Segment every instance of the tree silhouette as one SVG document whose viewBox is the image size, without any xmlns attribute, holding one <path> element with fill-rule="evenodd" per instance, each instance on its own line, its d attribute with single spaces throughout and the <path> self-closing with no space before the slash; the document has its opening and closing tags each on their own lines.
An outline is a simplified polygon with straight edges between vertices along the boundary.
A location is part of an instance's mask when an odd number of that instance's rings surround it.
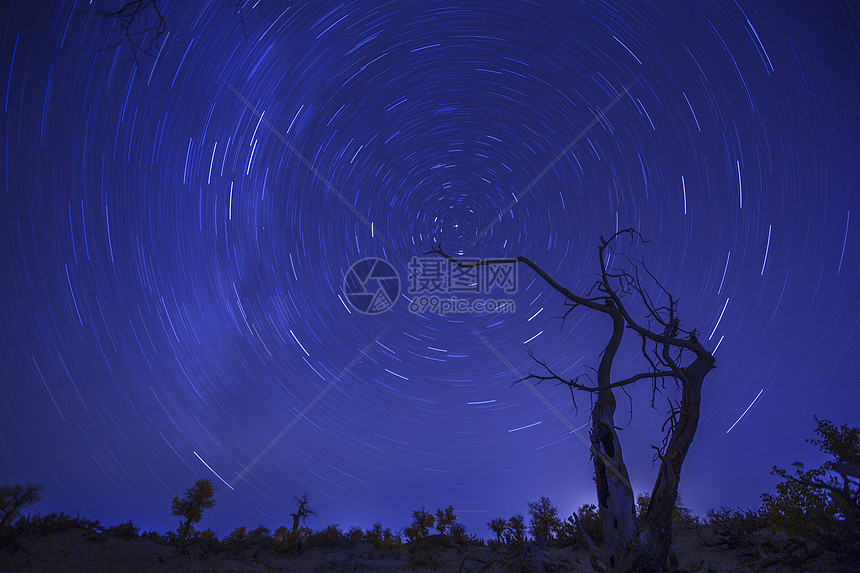
<svg viewBox="0 0 860 573">
<path fill-rule="evenodd" d="M 788 533 L 813 539 L 832 549 L 860 555 L 860 427 L 836 426 L 830 421 L 816 419 L 815 438 L 806 440 L 833 458 L 817 468 L 806 469 L 802 462 L 793 462 L 794 473 L 790 474 L 787 470 L 774 467 L 771 473 L 785 480 L 776 486 L 776 494 L 762 494 L 765 516 L 770 522 Z"/>
<path fill-rule="evenodd" d="M 530 518 L 529 531 L 536 544 L 547 545 L 553 538 L 561 526 L 561 521 L 559 517 L 558 510 L 547 496 L 543 496 L 536 502 L 528 502 Z"/>
<path fill-rule="evenodd" d="M 41 500 L 40 494 L 43 488 L 39 485 L 29 483 L 27 484 L 18 484 L 0 487 L 0 529 L 11 526 L 22 509 Z"/>
<path fill-rule="evenodd" d="M 172 501 L 172 515 L 180 517 L 181 521 L 177 533 L 177 547 L 181 549 L 187 541 L 195 523 L 199 522 L 202 518 L 203 511 L 214 506 L 214 489 L 210 481 L 204 478 L 197 481 L 192 487 L 188 489 L 183 497 L 174 497 Z"/>
<path fill-rule="evenodd" d="M 316 515 L 315 511 L 309 507 L 309 497 L 306 491 L 300 496 L 293 496 L 293 501 L 296 506 L 296 512 L 289 514 L 293 517 L 292 533 L 295 534 L 299 527 L 300 521 L 306 521 L 309 516 Z"/>
<path fill-rule="evenodd" d="M 455 525 L 457 518 L 453 506 L 449 506 L 444 509 L 437 509 L 435 516 L 435 527 L 438 533 L 443 534 L 449 533 L 452 526 Z"/>
<path fill-rule="evenodd" d="M 505 536 L 505 544 L 517 546 L 524 544 L 526 541 L 526 528 L 524 516 L 520 514 L 516 514 L 509 519 L 506 525 Z"/>
<path fill-rule="evenodd" d="M 411 524 L 404 529 L 404 533 L 409 541 L 414 541 L 428 536 L 430 528 L 434 526 L 435 518 L 433 514 L 428 512 L 425 507 L 412 511 L 413 520 Z"/>
<path fill-rule="evenodd" d="M 506 529 L 507 525 L 507 521 L 503 518 L 494 518 L 489 522 L 487 524 L 488 528 L 496 535 L 496 543 L 502 545 L 505 541 L 503 535 Z"/>
<path fill-rule="evenodd" d="M 591 564 L 595 570 L 609 572 L 660 570 L 665 566 L 671 541 L 671 527 L 682 466 L 698 426 L 703 382 L 715 364 L 712 353 L 699 342 L 697 331 L 681 329 L 677 301 L 640 261 L 615 250 L 615 243 L 623 236 L 634 242 L 646 242 L 635 229 L 625 229 L 600 242 L 598 249 L 599 278 L 587 293 L 578 296 L 563 286 L 528 258 L 520 257 L 462 262 L 444 252 L 440 245 L 430 251 L 446 258 L 462 268 L 486 266 L 525 264 L 564 297 L 568 308 L 561 320 L 580 307 L 605 315 L 611 322 L 611 333 L 604 347 L 594 381 L 588 373 L 569 380 L 557 374 L 544 362 L 532 356 L 545 372 L 541 374 L 531 374 L 519 380 L 553 381 L 568 386 L 576 406 L 576 391 L 595 397 L 591 407 L 590 449 L 594 465 L 596 487 L 605 547 L 600 549 L 582 532 L 592 554 Z M 657 393 L 672 385 L 681 392 L 680 400 L 669 400 L 669 413 L 663 428 L 665 432 L 662 445 L 653 447 L 660 464 L 648 505 L 641 517 L 636 517 L 634 492 L 631 486 L 615 421 L 616 390 L 625 391 L 640 380 L 652 383 L 652 407 Z M 624 335 L 630 329 L 639 339 L 643 371 L 619 380 L 612 375 L 612 368 Z M 657 296 L 649 294 L 646 284 L 656 288 Z"/>
</svg>

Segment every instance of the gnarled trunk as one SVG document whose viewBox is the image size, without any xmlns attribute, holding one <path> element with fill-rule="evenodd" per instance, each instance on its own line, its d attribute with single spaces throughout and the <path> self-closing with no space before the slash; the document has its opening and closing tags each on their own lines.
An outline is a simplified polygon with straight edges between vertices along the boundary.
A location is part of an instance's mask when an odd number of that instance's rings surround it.
<svg viewBox="0 0 860 573">
<path fill-rule="evenodd" d="M 682 466 L 698 426 L 700 410 L 702 383 L 705 376 L 714 366 L 714 358 L 703 348 L 695 360 L 683 370 L 686 379 L 682 381 L 682 396 L 679 415 L 662 456 L 661 463 L 648 506 L 639 526 L 637 547 L 642 554 L 641 559 L 659 569 L 665 564 L 672 540 L 672 524 Z"/>
<path fill-rule="evenodd" d="M 700 413 L 701 391 L 703 378 L 714 366 L 714 358 L 704 350 L 688 367 L 683 369 L 685 376 L 682 382 L 682 396 L 679 413 L 662 456 L 661 463 L 648 506 L 637 524 L 633 535 L 629 534 L 625 520 L 618 523 L 620 527 L 616 529 L 614 538 L 607 535 L 608 520 L 614 519 L 618 515 L 627 516 L 632 509 L 632 491 L 628 482 L 614 483 L 610 478 L 602 481 L 609 487 L 608 495 L 601 500 L 601 478 L 597 463 L 598 498 L 601 502 L 601 512 L 604 512 L 604 498 L 608 505 L 602 518 L 606 543 L 604 568 L 607 573 L 663 571 L 665 567 L 672 540 L 672 524 L 681 472 L 681 468 L 697 429 Z M 617 460 L 626 479 L 627 473 L 622 460 L 617 437 L 613 429 L 612 434 L 614 451 L 605 453 L 613 460 Z M 599 399 L 594 411 L 598 411 Z M 597 420 L 593 414 L 596 429 Z M 614 396 L 611 401 L 614 409 Z M 605 430 L 600 431 L 606 437 Z"/>
<path fill-rule="evenodd" d="M 615 571 L 624 561 L 636 532 L 634 497 L 627 470 L 623 461 L 621 444 L 615 428 L 614 417 L 616 403 L 613 391 L 610 387 L 612 363 L 620 345 L 625 325 L 624 319 L 620 312 L 613 312 L 611 316 L 613 321 L 613 333 L 604 351 L 597 374 L 599 392 L 592 411 L 592 423 L 591 438 L 599 512 L 605 545 L 602 560 L 605 571 Z"/>
</svg>

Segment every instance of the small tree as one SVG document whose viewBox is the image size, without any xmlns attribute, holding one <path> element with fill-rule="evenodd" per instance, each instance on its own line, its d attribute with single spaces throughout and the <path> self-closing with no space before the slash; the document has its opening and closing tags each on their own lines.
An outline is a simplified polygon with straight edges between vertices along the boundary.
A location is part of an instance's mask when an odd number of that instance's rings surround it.
<svg viewBox="0 0 860 573">
<path fill-rule="evenodd" d="M 11 526 L 22 510 L 27 507 L 41 500 L 40 494 L 42 490 L 41 485 L 29 484 L 18 484 L 0 487 L 0 529 Z"/>
<path fill-rule="evenodd" d="M 383 528 L 382 524 L 378 522 L 373 524 L 371 529 L 366 532 L 365 537 L 375 548 L 387 550 L 399 545 L 401 541 L 399 533 L 395 534 L 388 528 Z"/>
<path fill-rule="evenodd" d="M 526 542 L 526 527 L 524 517 L 520 514 L 516 514 L 509 519 L 507 523 L 505 535 L 506 539 L 505 545 L 520 545 Z"/>
<path fill-rule="evenodd" d="M 558 510 L 547 496 L 543 496 L 536 502 L 528 502 L 530 518 L 530 523 L 529 532 L 536 543 L 540 545 L 546 545 L 554 538 L 561 525 L 561 521 L 559 517 Z"/>
<path fill-rule="evenodd" d="M 426 511 L 426 508 L 422 506 L 421 508 L 412 512 L 413 519 L 410 525 L 404 529 L 404 533 L 409 541 L 413 541 L 429 536 L 429 529 L 434 526 L 435 520 L 434 515 Z"/>
<path fill-rule="evenodd" d="M 603 533 L 602 526 L 597 506 L 593 504 L 583 504 L 572 517 L 577 521 L 579 526 L 586 534 L 588 539 L 592 540 L 596 543 L 603 543 Z"/>
<path fill-rule="evenodd" d="M 776 494 L 762 494 L 765 517 L 778 528 L 791 534 L 816 540 L 833 549 L 851 553 L 860 553 L 860 427 L 836 426 L 829 421 L 815 418 L 817 426 L 814 432 L 818 436 L 807 441 L 832 458 L 817 468 L 806 470 L 803 462 L 793 462 L 794 474 L 775 466 L 771 472 L 785 480 L 776 486 Z"/>
<path fill-rule="evenodd" d="M 290 514 L 293 518 L 292 533 L 295 534 L 299 527 L 300 522 L 306 521 L 309 516 L 317 514 L 309 505 L 309 497 L 306 491 L 300 496 L 293 496 L 293 501 L 297 508 L 295 512 Z"/>
<path fill-rule="evenodd" d="M 177 531 L 177 547 L 182 548 L 187 541 L 195 523 L 199 522 L 202 518 L 203 511 L 214 506 L 214 489 L 210 481 L 204 478 L 197 481 L 192 487 L 188 489 L 183 498 L 175 497 L 172 501 L 172 515 L 180 517 L 180 525 Z"/>
<path fill-rule="evenodd" d="M 444 509 L 437 509 L 435 517 L 435 527 L 438 533 L 443 534 L 449 533 L 451 528 L 457 521 L 453 506 L 449 506 Z"/>
<path fill-rule="evenodd" d="M 458 522 L 453 522 L 450 526 L 447 533 L 452 540 L 458 543 L 464 543 L 470 540 L 469 536 L 466 533 L 466 529 L 463 524 Z"/>
<path fill-rule="evenodd" d="M 488 528 L 496 535 L 496 542 L 499 544 L 505 544 L 504 534 L 507 527 L 507 521 L 503 518 L 495 518 L 487 523 Z"/>
</svg>

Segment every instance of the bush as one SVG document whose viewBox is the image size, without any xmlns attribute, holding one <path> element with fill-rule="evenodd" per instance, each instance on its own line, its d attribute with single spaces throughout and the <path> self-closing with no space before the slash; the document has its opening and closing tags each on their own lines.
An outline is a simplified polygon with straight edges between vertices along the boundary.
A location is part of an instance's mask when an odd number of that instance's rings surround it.
<svg viewBox="0 0 860 573">
<path fill-rule="evenodd" d="M 407 540 L 411 542 L 428 536 L 430 528 L 434 526 L 435 520 L 434 515 L 426 511 L 426 507 L 422 507 L 412 512 L 413 519 L 410 525 L 403 530 Z"/>
<path fill-rule="evenodd" d="M 225 541 L 231 543 L 236 543 L 241 542 L 247 539 L 247 530 L 246 526 L 240 526 L 235 529 L 226 537 Z"/>
<path fill-rule="evenodd" d="M 310 535 L 307 541 L 308 547 L 333 548 L 342 547 L 346 541 L 346 537 L 336 524 L 327 527 L 317 532 Z"/>
<path fill-rule="evenodd" d="M 253 541 L 271 540 L 271 530 L 267 527 L 263 525 L 258 525 L 255 529 L 248 533 L 248 538 Z"/>
<path fill-rule="evenodd" d="M 286 552 L 296 550 L 301 551 L 303 547 L 313 532 L 306 527 L 300 527 L 294 531 L 288 529 L 284 526 L 279 526 L 272 534 L 276 549 Z"/>
<path fill-rule="evenodd" d="M 139 537 L 139 528 L 133 524 L 132 520 L 109 527 L 104 532 L 108 535 L 124 539 L 133 539 Z"/>
<path fill-rule="evenodd" d="M 784 479 L 776 487 L 776 494 L 763 494 L 764 512 L 768 522 L 787 534 L 812 540 L 829 549 L 845 553 L 860 554 L 860 427 L 836 426 L 831 421 L 815 419 L 817 426 L 813 432 L 818 436 L 807 441 L 832 458 L 819 467 L 807 470 L 802 462 L 793 462 L 794 473 L 790 475 L 787 470 L 774 467 L 771 473 Z"/>
<path fill-rule="evenodd" d="M 603 532 L 597 506 L 592 504 L 583 504 L 577 511 L 578 518 L 583 529 L 597 545 L 603 542 Z"/>
<path fill-rule="evenodd" d="M 346 534 L 346 541 L 349 546 L 356 546 L 364 540 L 364 533 L 360 527 L 356 526 L 351 526 Z"/>
<path fill-rule="evenodd" d="M 713 527 L 715 535 L 719 538 L 719 544 L 734 548 L 745 545 L 753 533 L 765 527 L 766 523 L 761 510 L 757 508 L 746 510 L 733 510 L 724 506 L 717 509 L 710 509 L 707 514 L 706 522 Z"/>
<path fill-rule="evenodd" d="M 456 516 L 454 512 L 453 506 L 449 506 L 444 509 L 437 509 L 435 516 L 436 525 L 435 526 L 438 533 L 443 534 L 449 533 L 450 528 L 456 523 Z"/>
<path fill-rule="evenodd" d="M 78 529 L 94 533 L 103 533 L 104 530 L 98 521 L 86 519 L 79 516 L 74 517 L 61 513 L 53 513 L 43 516 L 37 515 L 20 517 L 15 521 L 14 525 L 5 527 L 0 531 L 0 548 L 15 544 L 20 538 L 32 536 L 39 537 L 65 532 L 74 529 Z"/>
<path fill-rule="evenodd" d="M 577 548 L 583 545 L 581 537 L 575 520 L 573 516 L 569 516 L 563 521 L 561 523 L 556 536 L 556 545 L 563 548 L 568 547 Z"/>
<path fill-rule="evenodd" d="M 399 534 L 395 534 L 388 528 L 383 528 L 381 523 L 378 522 L 373 524 L 372 528 L 366 532 L 365 536 L 368 542 L 370 542 L 376 549 L 389 550 L 400 545 L 401 542 Z"/>
<path fill-rule="evenodd" d="M 0 530 L 12 525 L 23 509 L 41 500 L 40 496 L 42 489 L 41 485 L 31 484 L 17 484 L 9 486 L 0 486 Z"/>
<path fill-rule="evenodd" d="M 503 518 L 499 517 L 490 520 L 487 524 L 488 528 L 496 535 L 495 543 L 499 545 L 504 545 L 506 542 L 505 532 L 507 527 L 507 521 Z"/>
<path fill-rule="evenodd" d="M 154 530 L 149 531 L 141 534 L 141 537 L 145 538 L 160 544 L 164 544 L 168 542 L 165 536 L 161 534 Z M 209 529 L 205 531 L 210 531 Z"/>
<path fill-rule="evenodd" d="M 505 545 L 523 545 L 526 541 L 526 529 L 524 517 L 520 514 L 516 514 L 509 519 L 506 525 L 505 532 Z"/>
</svg>

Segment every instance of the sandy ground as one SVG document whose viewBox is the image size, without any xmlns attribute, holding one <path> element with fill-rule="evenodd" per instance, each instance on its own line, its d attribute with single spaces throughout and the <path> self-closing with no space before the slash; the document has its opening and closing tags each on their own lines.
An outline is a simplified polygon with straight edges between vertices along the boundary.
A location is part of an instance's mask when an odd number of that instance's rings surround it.
<svg viewBox="0 0 860 573">
<path fill-rule="evenodd" d="M 79 572 L 154 572 L 165 571 L 264 572 L 285 571 L 303 573 L 360 571 L 469 572 L 535 571 L 540 572 L 592 572 L 586 552 L 551 548 L 547 549 L 531 548 L 523 561 L 525 568 L 509 568 L 503 563 L 504 553 L 487 547 L 470 547 L 463 551 L 455 547 L 434 546 L 422 547 L 407 547 L 383 553 L 366 544 L 340 549 L 313 549 L 298 555 L 281 554 L 273 551 L 248 550 L 232 559 L 223 552 L 204 556 L 193 550 L 187 555 L 176 555 L 173 548 L 144 538 L 122 539 L 80 530 L 73 530 L 63 533 L 21 539 L 18 548 L 0 550 L 0 571 Z M 797 572 L 812 573 L 843 573 L 860 571 L 860 563 L 851 563 L 825 552 L 794 567 L 784 559 L 776 559 L 778 544 L 765 542 L 753 549 L 737 550 L 706 546 L 713 539 L 708 527 L 677 531 L 673 545 L 680 571 L 720 572 L 765 571 L 769 573 Z"/>
</svg>

